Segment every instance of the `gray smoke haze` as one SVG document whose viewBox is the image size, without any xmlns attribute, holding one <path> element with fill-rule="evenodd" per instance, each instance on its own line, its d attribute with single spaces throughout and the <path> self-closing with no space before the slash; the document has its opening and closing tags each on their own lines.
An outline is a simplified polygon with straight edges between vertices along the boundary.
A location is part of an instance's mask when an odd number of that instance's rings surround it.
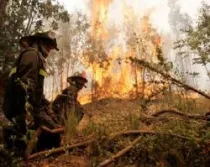
<svg viewBox="0 0 210 167">
<path fill-rule="evenodd" d="M 197 65 L 196 66 L 192 64 L 192 59 L 188 58 L 183 59 L 175 54 L 178 54 L 173 49 L 173 42 L 174 42 L 184 36 L 180 30 L 185 28 L 189 24 L 193 24 L 197 21 L 199 10 L 203 2 L 210 4 L 210 0 L 123 0 L 125 1 L 119 0 L 113 0 L 113 2 L 110 6 L 109 11 L 109 26 L 120 24 L 122 22 L 123 12 L 123 3 L 125 3 L 133 8 L 135 14 L 141 17 L 143 13 L 149 10 L 154 10 L 151 15 L 151 20 L 155 28 L 157 28 L 162 37 L 164 41 L 164 45 L 163 48 L 165 56 L 170 60 L 177 63 L 176 64 L 179 70 L 183 72 L 185 77 L 185 81 L 189 83 L 193 86 L 197 86 L 199 82 L 199 88 L 203 89 L 207 89 L 209 82 L 206 74 L 202 67 Z M 90 0 L 78 0 L 76 1 L 58 0 L 65 5 L 70 12 L 75 11 L 75 9 L 79 10 L 87 14 L 90 18 L 90 11 L 91 9 Z M 185 74 L 188 72 L 199 72 L 200 74 L 199 78 L 195 79 Z"/>
</svg>

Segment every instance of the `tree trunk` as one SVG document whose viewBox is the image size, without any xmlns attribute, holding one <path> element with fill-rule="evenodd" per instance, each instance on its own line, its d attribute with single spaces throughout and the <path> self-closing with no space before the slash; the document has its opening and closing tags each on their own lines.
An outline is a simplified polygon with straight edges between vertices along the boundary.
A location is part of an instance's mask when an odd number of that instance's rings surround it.
<svg viewBox="0 0 210 167">
<path fill-rule="evenodd" d="M 4 24 L 4 18 L 6 10 L 7 5 L 9 1 L 10 0 L 0 0 L 0 31 L 2 26 L 3 28 Z M 4 82 L 5 80 L 4 72 L 2 73 L 0 73 L 0 106 L 2 109 L 1 104 L 2 106 L 2 100 L 4 99 L 2 99 L 4 91 L 3 93 Z M 2 68 L 4 65 L 5 64 L 1 64 Z M 0 111 L 1 113 L 1 109 Z"/>
<path fill-rule="evenodd" d="M 137 72 L 138 74 L 137 70 L 137 66 L 135 65 L 134 73 L 135 77 L 135 81 L 136 91 L 136 98 L 137 100 L 139 95 L 138 90 L 138 76 Z"/>
<path fill-rule="evenodd" d="M 61 64 L 62 62 L 61 67 L 60 80 L 60 90 L 63 90 L 63 76 L 64 70 L 63 59 L 62 61 Z M 61 57 L 64 58 L 64 51 L 63 53 L 64 49 L 63 46 L 61 52 Z"/>
<path fill-rule="evenodd" d="M 2 20 L 4 16 L 6 9 L 7 3 L 8 5 L 9 0 L 0 0 L 0 20 L 1 22 L 0 23 L 3 23 Z"/>
<path fill-rule="evenodd" d="M 96 94 L 96 90 L 95 77 L 95 70 L 93 66 L 92 73 L 92 77 L 91 90 L 91 97 L 92 103 L 95 99 Z"/>
<path fill-rule="evenodd" d="M 69 77 L 70 64 L 69 60 L 67 63 L 67 77 Z"/>
<path fill-rule="evenodd" d="M 54 98 L 55 90 L 55 75 L 51 76 L 53 77 L 52 88 L 51 96 L 51 100 L 55 99 Z"/>
</svg>

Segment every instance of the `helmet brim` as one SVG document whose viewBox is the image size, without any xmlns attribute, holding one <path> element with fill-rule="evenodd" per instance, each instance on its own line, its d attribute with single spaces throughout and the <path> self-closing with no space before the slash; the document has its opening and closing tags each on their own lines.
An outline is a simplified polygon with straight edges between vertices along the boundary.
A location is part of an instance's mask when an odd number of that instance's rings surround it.
<svg viewBox="0 0 210 167">
<path fill-rule="evenodd" d="M 82 82 L 87 83 L 89 81 L 85 78 L 80 76 L 70 76 L 72 77 L 68 77 L 67 80 L 68 81 L 75 80 L 79 80 L 77 79 L 84 81 Z"/>
<path fill-rule="evenodd" d="M 87 87 L 85 84 L 89 81 L 85 78 L 80 76 L 72 76 L 67 78 L 67 82 L 71 84 L 72 81 L 76 81 L 80 80 L 81 82 L 84 86 L 85 87 Z"/>
<path fill-rule="evenodd" d="M 34 42 L 34 41 L 39 40 L 39 39 L 44 40 L 50 43 L 53 47 L 55 49 L 58 51 L 60 50 L 58 49 L 56 39 L 52 39 L 46 36 L 38 35 L 34 35 L 32 36 L 27 36 L 23 37 L 19 40 L 19 44 L 23 47 L 25 47 L 26 42 L 28 44 L 30 44 Z"/>
</svg>

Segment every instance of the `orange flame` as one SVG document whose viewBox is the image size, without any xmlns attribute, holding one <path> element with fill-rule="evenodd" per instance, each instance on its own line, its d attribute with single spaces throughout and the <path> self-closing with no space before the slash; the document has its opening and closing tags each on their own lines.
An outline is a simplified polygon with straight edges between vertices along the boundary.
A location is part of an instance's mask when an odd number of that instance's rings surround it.
<svg viewBox="0 0 210 167">
<path fill-rule="evenodd" d="M 140 92 L 143 86 L 141 86 L 142 84 L 141 70 L 137 69 L 130 63 L 126 62 L 126 58 L 131 57 L 137 56 L 150 61 L 156 61 L 156 48 L 162 46 L 161 38 L 153 27 L 150 21 L 150 17 L 151 11 L 138 22 L 134 22 L 138 36 L 136 38 L 140 39 L 141 43 L 133 43 L 135 47 L 127 44 L 127 52 L 123 53 L 122 48 L 115 46 L 109 50 L 110 53 L 106 56 L 109 60 L 109 65 L 105 68 L 101 68 L 101 64 L 96 61 L 92 61 L 91 63 L 83 62 L 89 67 L 89 72 L 93 74 L 92 79 L 94 80 L 96 89 L 94 93 L 97 94 L 98 98 L 111 97 L 127 97 L 136 89 Z M 108 23 L 108 10 L 112 0 L 91 0 L 92 4 L 92 21 L 92 39 L 96 41 L 101 40 L 106 41 L 109 34 L 107 29 Z M 131 8 L 124 8 L 127 19 L 132 19 L 134 14 Z M 82 95 L 80 99 L 82 103 L 86 103 L 90 101 L 90 96 Z M 146 84 L 144 93 L 151 94 L 151 90 L 154 86 Z M 86 55 L 90 54 L 94 54 L 90 52 Z M 104 62 L 103 66 L 108 62 Z M 136 85 L 140 85 L 139 87 Z"/>
<path fill-rule="evenodd" d="M 92 10 L 92 28 L 93 26 L 92 32 L 92 36 L 96 38 L 97 39 L 101 39 L 105 40 L 107 38 L 108 34 L 107 28 L 108 18 L 108 8 L 112 0 L 91 0 Z"/>
</svg>

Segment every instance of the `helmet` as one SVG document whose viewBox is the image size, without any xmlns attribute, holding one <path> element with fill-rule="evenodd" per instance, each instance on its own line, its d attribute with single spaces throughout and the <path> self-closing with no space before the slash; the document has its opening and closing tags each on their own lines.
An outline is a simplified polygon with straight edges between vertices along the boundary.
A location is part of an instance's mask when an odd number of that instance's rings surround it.
<svg viewBox="0 0 210 167">
<path fill-rule="evenodd" d="M 33 35 L 22 37 L 19 41 L 20 45 L 23 47 L 27 47 L 27 45 L 28 45 L 34 41 L 36 41 L 38 39 L 44 40 L 45 41 L 52 45 L 54 49 L 59 50 L 57 47 L 57 41 L 56 43 L 55 33 L 51 31 L 48 31 L 44 32 L 40 32 L 36 33 Z"/>
<path fill-rule="evenodd" d="M 86 78 L 86 73 L 84 71 L 81 73 L 77 72 L 73 75 L 67 78 L 67 82 L 71 84 L 73 83 L 77 85 L 79 85 L 83 87 L 83 86 L 86 87 L 86 85 L 85 85 L 88 81 Z"/>
</svg>

